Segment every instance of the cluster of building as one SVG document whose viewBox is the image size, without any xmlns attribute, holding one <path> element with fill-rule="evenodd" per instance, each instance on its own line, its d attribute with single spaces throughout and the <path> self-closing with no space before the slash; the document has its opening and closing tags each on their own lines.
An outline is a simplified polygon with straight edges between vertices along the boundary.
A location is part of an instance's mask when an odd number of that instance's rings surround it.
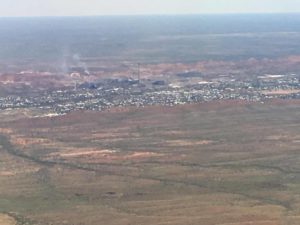
<svg viewBox="0 0 300 225">
<path fill-rule="evenodd" d="M 171 80 L 138 80 L 126 78 L 118 79 L 107 79 L 92 83 L 82 83 L 73 88 L 51 91 L 44 91 L 37 94 L 28 94 L 23 96 L 17 95 L 12 95 L 0 98 L 0 109 L 31 108 L 49 109 L 58 114 L 64 114 L 74 110 L 103 110 L 114 107 L 122 107 L 131 106 L 142 107 L 152 105 L 158 105 L 171 106 L 181 104 L 204 102 L 226 99 L 239 99 L 249 101 L 263 101 L 269 98 L 291 98 L 300 99 L 300 89 L 299 76 L 295 74 L 287 75 L 273 75 L 255 76 L 254 78 L 246 80 L 237 80 L 227 76 L 222 76 L 209 80 L 205 80 L 179 76 Z"/>
</svg>

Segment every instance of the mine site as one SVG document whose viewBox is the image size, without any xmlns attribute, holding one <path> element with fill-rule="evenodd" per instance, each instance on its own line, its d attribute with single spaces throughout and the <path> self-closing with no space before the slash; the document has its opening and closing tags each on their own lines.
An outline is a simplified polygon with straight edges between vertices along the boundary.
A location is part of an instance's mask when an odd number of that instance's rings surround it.
<svg viewBox="0 0 300 225">
<path fill-rule="evenodd" d="M 215 225 L 300 225 L 300 17 L 298 13 L 155 15 L 80 16 L 2 17 L 0 12 L 0 225 Z"/>
</svg>

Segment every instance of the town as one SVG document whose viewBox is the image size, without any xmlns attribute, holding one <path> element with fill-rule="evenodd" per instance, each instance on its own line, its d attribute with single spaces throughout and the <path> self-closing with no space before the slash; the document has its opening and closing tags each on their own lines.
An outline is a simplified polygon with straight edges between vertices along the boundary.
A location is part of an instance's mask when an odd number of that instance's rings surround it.
<svg viewBox="0 0 300 225">
<path fill-rule="evenodd" d="M 142 107 L 152 105 L 158 105 L 169 106 L 192 103 L 198 103 L 219 100 L 236 99 L 257 102 L 263 102 L 267 99 L 273 98 L 296 99 L 300 99 L 300 76 L 296 74 L 278 75 L 263 75 L 245 80 L 240 80 L 225 76 L 221 76 L 205 80 L 198 75 L 200 74 L 193 72 L 187 72 L 178 74 L 170 80 L 168 79 L 144 79 L 122 78 L 100 79 L 94 82 L 84 82 L 80 84 L 76 83 L 74 87 L 70 87 L 62 89 L 40 91 L 34 94 L 14 95 L 13 94 L 0 98 L 0 109 L 5 110 L 20 108 L 27 108 L 46 109 L 56 114 L 64 114 L 76 110 L 95 110 L 100 111 L 115 107 L 125 107 L 129 106 Z"/>
</svg>

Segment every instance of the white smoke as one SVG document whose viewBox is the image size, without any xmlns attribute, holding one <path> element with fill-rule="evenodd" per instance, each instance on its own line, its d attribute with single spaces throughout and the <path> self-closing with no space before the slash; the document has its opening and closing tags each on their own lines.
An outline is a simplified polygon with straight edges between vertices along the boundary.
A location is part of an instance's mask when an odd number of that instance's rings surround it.
<svg viewBox="0 0 300 225">
<path fill-rule="evenodd" d="M 69 72 L 69 57 L 70 53 L 69 48 L 68 46 L 64 46 L 62 49 L 61 67 L 61 72 L 62 70 L 63 74 L 69 74 L 70 70 Z"/>
<path fill-rule="evenodd" d="M 78 54 L 74 54 L 73 57 L 74 62 L 78 65 L 76 66 L 78 66 L 84 69 L 84 73 L 88 75 L 90 75 L 90 73 L 87 66 L 85 62 L 82 61 L 80 55 Z"/>
</svg>

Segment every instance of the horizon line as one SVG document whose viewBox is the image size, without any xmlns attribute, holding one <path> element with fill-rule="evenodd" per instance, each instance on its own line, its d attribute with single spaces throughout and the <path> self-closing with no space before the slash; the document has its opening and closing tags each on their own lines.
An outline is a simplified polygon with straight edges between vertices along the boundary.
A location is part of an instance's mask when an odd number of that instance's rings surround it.
<svg viewBox="0 0 300 225">
<path fill-rule="evenodd" d="M 195 16 L 200 15 L 198 16 L 213 15 L 281 15 L 296 14 L 300 14 L 300 11 L 297 11 L 293 12 L 228 12 L 220 13 L 216 12 L 212 13 L 203 13 L 205 12 L 199 13 L 145 13 L 125 14 L 110 14 L 80 15 L 44 15 L 46 16 L 37 15 L 25 16 L 27 15 L 21 16 L 0 16 L 1 19 L 6 18 L 35 18 L 64 18 L 85 17 L 112 17 L 133 16 L 131 17 L 140 16 Z"/>
</svg>

